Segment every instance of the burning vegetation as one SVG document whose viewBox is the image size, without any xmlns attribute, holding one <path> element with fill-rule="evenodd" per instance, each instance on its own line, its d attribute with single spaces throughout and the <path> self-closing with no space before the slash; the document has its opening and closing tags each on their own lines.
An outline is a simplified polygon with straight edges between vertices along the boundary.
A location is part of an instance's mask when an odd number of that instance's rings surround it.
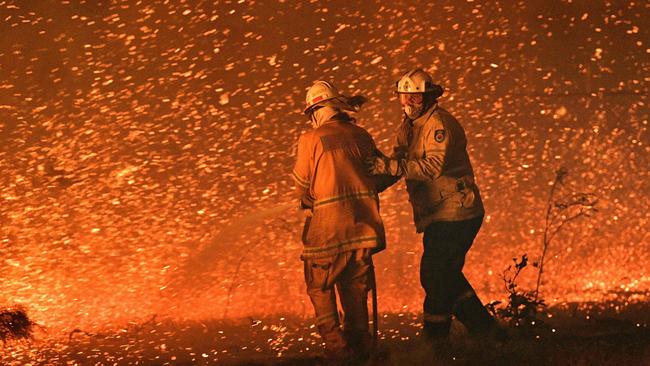
<svg viewBox="0 0 650 366">
<path fill-rule="evenodd" d="M 30 320 L 25 310 L 19 307 L 17 308 L 11 308 L 0 310 L 0 339 L 5 346 L 8 341 L 12 341 L 31 340 L 35 323 Z"/>
</svg>

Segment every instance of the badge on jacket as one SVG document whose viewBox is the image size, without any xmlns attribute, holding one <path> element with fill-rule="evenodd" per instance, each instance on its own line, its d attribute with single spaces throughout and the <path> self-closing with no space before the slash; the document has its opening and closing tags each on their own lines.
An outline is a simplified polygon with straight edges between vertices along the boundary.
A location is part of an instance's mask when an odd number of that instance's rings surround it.
<svg viewBox="0 0 650 366">
<path fill-rule="evenodd" d="M 441 130 L 436 130 L 434 136 L 436 142 L 440 143 L 444 141 L 446 136 L 445 130 L 443 129 L 439 129 Z"/>
</svg>

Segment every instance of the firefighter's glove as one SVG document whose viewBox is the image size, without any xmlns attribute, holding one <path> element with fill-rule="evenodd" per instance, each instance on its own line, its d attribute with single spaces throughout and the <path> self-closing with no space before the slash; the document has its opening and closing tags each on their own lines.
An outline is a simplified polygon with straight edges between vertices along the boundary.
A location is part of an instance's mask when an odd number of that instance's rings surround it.
<svg viewBox="0 0 650 366">
<path fill-rule="evenodd" d="M 399 160 L 390 158 L 383 155 L 384 154 L 379 154 L 378 156 L 374 156 L 366 160 L 366 167 L 370 175 L 383 175 L 398 176 L 402 175 L 402 171 Z"/>
</svg>

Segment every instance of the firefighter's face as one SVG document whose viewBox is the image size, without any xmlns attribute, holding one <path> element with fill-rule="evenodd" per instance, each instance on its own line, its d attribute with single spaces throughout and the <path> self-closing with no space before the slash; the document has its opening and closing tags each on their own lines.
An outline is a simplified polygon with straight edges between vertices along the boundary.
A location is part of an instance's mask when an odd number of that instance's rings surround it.
<svg viewBox="0 0 650 366">
<path fill-rule="evenodd" d="M 409 119 L 414 119 L 418 117 L 422 114 L 424 107 L 424 93 L 399 93 L 399 100 L 403 110 Z"/>
</svg>

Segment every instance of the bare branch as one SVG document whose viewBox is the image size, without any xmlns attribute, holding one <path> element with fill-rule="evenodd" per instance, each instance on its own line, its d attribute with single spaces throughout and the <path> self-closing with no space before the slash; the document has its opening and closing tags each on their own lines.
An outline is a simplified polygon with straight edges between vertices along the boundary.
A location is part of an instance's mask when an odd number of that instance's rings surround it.
<svg viewBox="0 0 650 366">
<path fill-rule="evenodd" d="M 553 230 L 549 237 L 549 242 L 557 235 L 566 224 L 579 218 L 584 216 L 588 216 L 586 212 L 581 210 L 580 212 L 574 215 L 564 219 L 563 220 L 559 225 L 558 227 Z"/>
<path fill-rule="evenodd" d="M 537 301 L 546 259 L 548 249 L 552 241 L 567 223 L 574 221 L 581 217 L 591 217 L 591 214 L 597 212 L 596 206 L 598 200 L 595 194 L 582 192 L 576 193 L 572 193 L 569 198 L 562 200 L 554 200 L 558 185 L 563 186 L 568 175 L 568 170 L 561 166 L 556 172 L 555 180 L 551 186 L 547 203 L 544 232 L 543 233 L 543 243 L 542 254 L 539 262 L 537 282 L 534 294 L 535 301 Z M 578 213 L 571 213 L 577 209 Z"/>
</svg>

